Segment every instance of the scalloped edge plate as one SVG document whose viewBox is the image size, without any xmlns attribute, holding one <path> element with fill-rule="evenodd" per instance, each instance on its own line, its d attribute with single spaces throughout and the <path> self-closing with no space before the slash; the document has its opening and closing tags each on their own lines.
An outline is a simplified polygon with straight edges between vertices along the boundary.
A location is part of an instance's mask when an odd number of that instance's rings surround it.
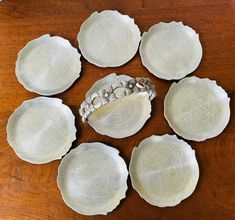
<svg viewBox="0 0 235 220">
<path fill-rule="evenodd" d="M 224 130 L 228 123 L 230 118 L 230 99 L 224 89 L 216 84 L 216 81 L 213 81 L 207 78 L 199 78 L 194 76 L 192 77 L 188 77 L 181 80 L 177 83 L 173 83 L 169 89 L 165 97 L 164 104 L 164 116 L 168 122 L 169 126 L 179 135 L 186 139 L 190 140 L 199 141 L 203 141 L 207 139 L 212 138 L 220 134 Z M 178 98 L 177 93 L 184 90 L 186 90 L 178 97 L 191 100 L 192 103 L 189 105 L 185 105 L 183 109 L 187 109 L 187 113 L 187 117 L 183 117 L 186 113 L 183 113 L 177 105 L 180 103 Z M 198 134 L 195 132 L 189 130 L 197 129 L 202 126 L 204 123 L 205 127 L 212 122 L 211 116 L 219 115 L 221 119 L 213 125 L 213 129 L 201 128 L 200 132 L 197 130 Z M 199 97 L 198 99 L 192 98 L 193 87 L 198 93 Z M 204 108 L 204 115 L 209 117 L 203 117 L 199 115 L 198 109 Z M 192 117 L 197 117 L 195 116 L 200 116 L 200 120 L 197 125 L 196 119 L 192 121 Z M 217 107 L 211 103 L 211 99 L 214 99 Z M 188 88 L 188 92 L 192 93 L 192 94 L 188 96 L 187 89 Z M 202 88 L 204 89 L 204 94 L 201 94 Z M 176 99 L 178 104 L 173 103 Z M 224 109 L 220 109 L 222 105 Z M 181 128 L 185 126 L 185 129 Z"/>
<path fill-rule="evenodd" d="M 152 205 L 160 207 L 175 206 L 192 194 L 196 187 L 199 177 L 199 169 L 194 150 L 185 142 L 177 138 L 176 135 L 170 135 L 166 134 L 161 136 L 153 135 L 141 141 L 138 147 L 135 147 L 132 152 L 129 168 L 132 186 L 144 200 Z M 186 167 L 189 169 L 186 176 Z M 144 160 L 140 158 L 144 156 Z"/>
<path fill-rule="evenodd" d="M 174 22 L 167 23 L 161 22 L 152 26 L 148 31 L 143 33 L 139 51 L 143 65 L 153 74 L 158 77 L 162 79 L 168 80 L 179 79 L 193 72 L 198 66 L 201 60 L 202 56 L 202 47 L 199 39 L 199 35 L 191 28 L 189 26 L 185 26 L 182 22 Z M 181 50 L 184 50 L 183 56 L 182 54 Z"/>
<path fill-rule="evenodd" d="M 77 38 L 79 43 L 79 47 L 83 56 L 91 63 L 96 65 L 100 67 L 115 67 L 120 66 L 126 63 L 133 58 L 136 53 L 138 49 L 141 38 L 141 34 L 138 26 L 134 23 L 134 19 L 129 17 L 128 15 L 123 15 L 117 11 L 113 10 L 104 10 L 104 11 L 92 13 L 83 23 L 78 34 Z"/>
<path fill-rule="evenodd" d="M 9 118 L 8 121 L 6 131 L 7 129 L 7 140 L 10 145 L 14 150 L 18 157 L 28 162 L 36 164 L 40 164 L 47 163 L 54 160 L 61 159 L 71 147 L 72 143 L 76 138 L 75 118 L 72 112 L 69 107 L 64 104 L 62 104 L 62 100 L 57 98 L 38 97 L 33 99 L 24 101 L 20 106 L 16 108 Z M 43 152 L 43 156 L 39 157 L 37 152 L 32 152 L 32 147 L 30 150 L 30 146 L 37 146 L 45 151 L 46 149 L 51 147 L 50 141 L 55 144 L 55 141 L 57 141 L 66 134 L 65 129 L 67 129 L 68 136 L 64 144 L 58 147 L 56 151 L 48 153 L 49 152 Z M 53 115 L 57 115 L 56 118 L 59 121 L 53 121 L 55 118 L 51 118 L 49 114 L 46 118 L 45 115 L 45 109 L 46 107 L 50 108 L 47 112 L 51 111 L 51 105 L 55 107 Z M 53 132 L 53 127 L 58 125 L 58 123 L 64 118 L 66 121 L 67 127 L 63 127 L 62 131 L 57 130 Z M 27 131 L 27 129 L 21 127 L 23 123 L 30 126 L 30 131 Z M 40 145 L 42 140 L 48 144 L 44 146 Z M 59 135 L 53 142 L 53 135 Z M 28 137 L 27 143 L 24 143 L 26 134 Z M 45 131 L 46 132 L 50 132 L 50 134 L 46 135 Z M 40 108 L 44 110 L 40 113 Z M 58 116 L 59 114 L 63 115 L 59 118 Z M 31 119 L 29 114 L 33 115 Z M 42 116 L 40 119 L 40 114 Z"/>
<path fill-rule="evenodd" d="M 70 208 L 79 213 L 85 215 L 96 215 L 100 214 L 105 215 L 117 207 L 122 199 L 126 197 L 128 172 L 126 164 L 122 157 L 119 155 L 119 151 L 116 149 L 99 142 L 92 143 L 82 143 L 63 158 L 58 169 L 57 184 L 61 192 L 62 197 L 64 201 Z M 99 183 L 99 187 L 106 191 L 102 197 L 101 192 L 91 185 L 95 183 Z M 105 184 L 111 181 L 111 187 Z M 106 175 L 102 177 L 98 177 L 98 174 Z M 83 191 L 79 193 L 79 189 L 83 189 Z M 100 198 L 101 202 L 96 202 Z M 78 176 L 78 179 L 72 178 Z M 113 169 L 115 165 L 117 169 Z M 81 177 L 85 177 L 84 181 Z M 111 180 L 110 177 L 115 179 Z M 100 165 L 102 167 L 98 169 Z M 81 198 L 77 198 L 78 195 Z"/>
<path fill-rule="evenodd" d="M 27 43 L 25 47 L 18 53 L 18 57 L 16 63 L 15 73 L 18 80 L 24 87 L 27 90 L 42 95 L 48 96 L 57 94 L 65 91 L 79 78 L 81 70 L 81 66 L 80 55 L 76 48 L 72 47 L 69 41 L 61 37 L 57 36 L 51 37 L 48 33 Z M 63 64 L 63 58 L 67 61 Z"/>
</svg>

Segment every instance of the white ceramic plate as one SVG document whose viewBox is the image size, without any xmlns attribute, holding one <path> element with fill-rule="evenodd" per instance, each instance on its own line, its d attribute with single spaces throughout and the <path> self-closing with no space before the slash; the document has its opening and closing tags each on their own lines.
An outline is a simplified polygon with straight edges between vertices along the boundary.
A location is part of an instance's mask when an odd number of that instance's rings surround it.
<svg viewBox="0 0 235 220">
<path fill-rule="evenodd" d="M 165 23 L 161 22 L 153 26 L 146 32 L 143 33 L 142 39 L 140 47 L 140 53 L 142 62 L 145 67 L 152 73 L 156 76 L 163 79 L 169 80 L 178 79 L 182 78 L 188 74 L 192 73 L 198 66 L 201 60 L 202 56 L 202 49 L 201 44 L 199 40 L 199 35 L 191 28 L 185 25 L 181 22 L 177 22 Z"/>
<path fill-rule="evenodd" d="M 19 81 L 27 90 L 43 95 L 52 95 L 60 93 L 64 91 L 70 87 L 77 78 L 79 78 L 81 69 L 80 55 L 76 48 L 72 47 L 69 41 L 57 36 L 51 37 L 47 34 L 31 41 L 19 52 L 17 61 L 16 62 L 16 75 Z"/>
<path fill-rule="evenodd" d="M 119 155 L 119 151 L 102 143 L 97 142 L 93 143 L 82 143 L 63 158 L 59 167 L 58 172 L 57 182 L 64 201 L 68 206 L 80 214 L 89 215 L 96 215 L 101 214 L 105 215 L 117 207 L 121 199 L 125 198 L 125 194 L 127 189 L 127 181 L 128 171 L 125 162 Z"/>
<path fill-rule="evenodd" d="M 193 192 L 197 184 L 199 177 L 199 169 L 197 161 L 195 157 L 195 151 L 185 142 L 179 139 L 174 135 L 170 135 L 156 136 L 154 135 L 143 140 L 138 147 L 133 149 L 130 165 L 130 173 L 132 185 L 142 198 L 152 205 L 161 207 L 174 206 L 180 203 L 184 199 L 190 196 Z"/>
<path fill-rule="evenodd" d="M 31 163 L 38 164 L 46 163 L 60 158 L 68 151 L 76 137 L 75 118 L 70 109 L 66 105 L 62 104 L 62 100 L 55 98 L 38 97 L 30 100 L 24 101 L 14 112 L 9 118 L 7 126 L 7 140 L 18 156 L 22 159 Z"/>
<path fill-rule="evenodd" d="M 173 83 L 170 88 L 165 98 L 164 103 L 164 115 L 170 125 L 176 133 L 184 138 L 189 140 L 202 141 L 206 139 L 214 137 L 220 134 L 224 129 L 229 122 L 230 114 L 230 109 L 229 104 L 230 100 L 227 94 L 222 87 L 218 86 L 215 81 L 210 80 L 206 78 L 202 79 L 197 77 L 190 77 L 183 79 L 177 83 Z"/>
<path fill-rule="evenodd" d="M 128 62 L 136 53 L 138 49 L 139 43 L 141 38 L 140 33 L 138 26 L 134 23 L 134 19 L 130 18 L 129 16 L 120 14 L 118 11 L 106 10 L 99 12 L 94 12 L 81 26 L 78 36 L 79 47 L 83 56 L 90 62 L 98 66 L 103 67 L 111 67 L 120 66 Z"/>
</svg>

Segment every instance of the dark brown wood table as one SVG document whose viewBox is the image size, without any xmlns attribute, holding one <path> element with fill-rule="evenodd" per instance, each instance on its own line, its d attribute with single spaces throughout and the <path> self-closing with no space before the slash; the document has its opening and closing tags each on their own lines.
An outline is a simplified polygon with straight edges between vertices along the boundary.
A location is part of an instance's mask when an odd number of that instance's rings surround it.
<svg viewBox="0 0 235 220">
<path fill-rule="evenodd" d="M 94 0 L 5 0 L 0 3 L 0 216 L 0 220 L 51 219 L 55 220 L 86 219 L 169 219 L 215 219 L 223 219 L 228 220 L 235 219 L 235 118 L 234 114 L 235 106 L 234 96 L 235 88 L 235 2 L 223 0 L 181 0 L 177 1 L 171 0 L 139 0 L 135 1 L 117 0 L 108 1 Z M 199 33 L 203 48 L 203 57 L 199 68 L 192 75 L 214 79 L 228 92 L 231 99 L 231 119 L 224 132 L 217 137 L 203 142 L 188 141 L 195 150 L 200 168 L 200 180 L 193 195 L 174 208 L 160 208 L 149 205 L 132 188 L 129 179 L 127 196 L 115 210 L 106 216 L 86 217 L 75 212 L 65 205 L 56 184 L 57 170 L 60 160 L 43 165 L 34 165 L 20 160 L 9 146 L 6 140 L 6 124 L 9 116 L 22 101 L 39 96 L 24 89 L 15 77 L 15 63 L 18 51 L 25 46 L 27 42 L 44 34 L 58 35 L 70 40 L 73 46 L 77 47 L 77 34 L 83 21 L 94 11 L 100 11 L 106 9 L 115 9 L 134 18 L 142 32 L 147 31 L 152 25 L 161 21 L 182 21 L 193 28 Z M 150 74 L 142 65 L 138 53 L 129 63 L 117 68 L 99 68 L 89 63 L 82 57 L 82 71 L 81 76 L 69 90 L 56 96 L 60 98 L 70 107 L 76 116 L 77 140 L 73 143 L 73 147 L 84 142 L 100 141 L 117 148 L 128 165 L 133 147 L 139 144 L 141 140 L 153 134 L 173 134 L 163 115 L 163 100 L 172 82 L 159 79 Z M 78 110 L 88 88 L 97 80 L 113 72 L 122 73 L 132 76 L 144 76 L 152 79 L 157 88 L 158 96 L 153 102 L 152 116 L 141 131 L 131 137 L 118 140 L 97 134 L 89 125 L 82 123 Z"/>
</svg>

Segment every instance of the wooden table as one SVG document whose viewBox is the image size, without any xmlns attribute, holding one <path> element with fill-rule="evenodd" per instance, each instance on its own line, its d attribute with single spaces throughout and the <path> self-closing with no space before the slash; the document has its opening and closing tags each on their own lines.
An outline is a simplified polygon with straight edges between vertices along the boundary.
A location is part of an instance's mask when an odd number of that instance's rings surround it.
<svg viewBox="0 0 235 220">
<path fill-rule="evenodd" d="M 235 86 L 235 2 L 223 0 L 182 0 L 154 1 L 140 0 L 136 1 L 116 0 L 108 1 L 96 0 L 4 0 L 0 5 L 0 160 L 0 220 L 49 219 L 57 220 L 84 219 L 174 219 L 224 219 L 228 220 L 235 219 L 235 118 L 234 114 L 235 104 L 234 98 Z M 9 146 L 6 140 L 6 133 L 5 129 L 8 117 L 21 102 L 39 95 L 26 91 L 16 78 L 14 69 L 18 51 L 29 41 L 42 35 L 48 33 L 66 38 L 77 48 L 77 42 L 76 37 L 82 22 L 94 11 L 100 11 L 105 9 L 115 9 L 134 18 L 142 32 L 147 31 L 152 25 L 161 21 L 181 21 L 194 28 L 199 33 L 203 48 L 203 58 L 199 67 L 192 75 L 214 79 L 228 92 L 231 98 L 231 119 L 227 127 L 222 134 L 215 138 L 202 142 L 188 141 L 195 150 L 200 168 L 200 180 L 193 195 L 174 208 L 160 208 L 149 205 L 131 187 L 130 180 L 128 180 L 129 187 L 126 199 L 111 213 L 106 216 L 87 217 L 78 214 L 65 205 L 56 184 L 57 170 L 60 160 L 43 165 L 34 165 L 20 160 Z M 69 90 L 55 97 L 63 99 L 76 116 L 77 140 L 73 143 L 73 147 L 84 142 L 100 141 L 119 149 L 128 165 L 133 147 L 139 144 L 141 140 L 153 134 L 173 133 L 163 116 L 163 100 L 172 82 L 162 80 L 155 77 L 142 66 L 138 53 L 129 63 L 117 68 L 99 68 L 89 63 L 82 57 L 82 71 L 81 76 Z M 89 125 L 82 123 L 78 112 L 78 108 L 83 99 L 88 88 L 97 80 L 112 72 L 123 73 L 133 76 L 144 76 L 152 79 L 157 88 L 158 96 L 153 102 L 152 116 L 141 131 L 131 137 L 118 140 L 97 134 Z"/>
</svg>

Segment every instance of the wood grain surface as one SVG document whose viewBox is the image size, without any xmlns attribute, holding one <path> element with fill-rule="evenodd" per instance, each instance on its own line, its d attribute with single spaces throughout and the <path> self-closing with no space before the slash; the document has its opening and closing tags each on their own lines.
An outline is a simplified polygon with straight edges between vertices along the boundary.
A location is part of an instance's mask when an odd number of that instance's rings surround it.
<svg viewBox="0 0 235 220">
<path fill-rule="evenodd" d="M 234 98 L 235 86 L 235 2 L 223 0 L 149 0 L 128 1 L 124 0 L 35 0 L 3 0 L 0 4 L 0 220 L 6 220 L 51 219 L 55 220 L 90 219 L 163 219 L 215 219 L 235 220 L 235 118 L 234 114 L 235 104 Z M 187 141 L 195 149 L 200 168 L 200 179 L 195 191 L 190 197 L 174 208 L 160 208 L 149 205 L 132 189 L 129 178 L 127 196 L 113 212 L 105 216 L 86 217 L 75 212 L 65 205 L 56 184 L 57 170 L 60 160 L 43 165 L 34 165 L 20 160 L 7 143 L 5 130 L 8 118 L 15 108 L 25 100 L 39 96 L 24 89 L 15 77 L 15 63 L 18 51 L 24 47 L 27 42 L 44 34 L 58 35 L 70 40 L 73 46 L 79 47 L 76 39 L 81 23 L 93 12 L 105 9 L 115 9 L 134 18 L 142 32 L 147 31 L 152 25 L 162 21 L 182 21 L 193 28 L 199 33 L 203 48 L 203 57 L 199 67 L 192 75 L 214 79 L 228 92 L 231 99 L 231 119 L 223 133 L 217 137 L 201 142 Z M 72 110 L 76 117 L 77 139 L 73 144 L 74 148 L 80 143 L 87 142 L 100 141 L 119 149 L 127 164 L 129 164 L 132 149 L 143 139 L 153 134 L 173 134 L 163 115 L 163 100 L 172 82 L 159 79 L 150 74 L 142 65 L 138 53 L 129 63 L 117 68 L 99 68 L 89 63 L 82 57 L 82 70 L 81 77 L 65 92 L 56 96 L 62 99 Z M 153 102 L 152 116 L 141 131 L 131 137 L 118 140 L 97 134 L 89 125 L 83 124 L 78 112 L 79 106 L 83 100 L 86 92 L 95 81 L 107 75 L 112 72 L 123 73 L 132 76 L 140 76 L 149 77 L 156 85 L 158 96 Z"/>
</svg>

